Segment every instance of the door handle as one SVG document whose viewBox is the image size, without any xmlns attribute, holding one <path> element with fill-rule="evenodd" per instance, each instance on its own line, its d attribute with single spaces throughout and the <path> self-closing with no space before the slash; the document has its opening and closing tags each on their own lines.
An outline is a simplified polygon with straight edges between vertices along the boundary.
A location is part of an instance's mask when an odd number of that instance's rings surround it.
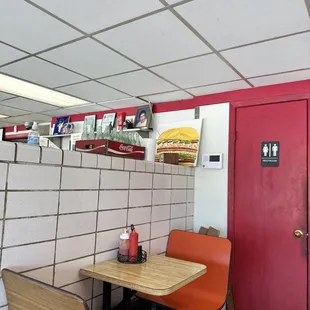
<svg viewBox="0 0 310 310">
<path fill-rule="evenodd" d="M 294 234 L 296 238 L 302 238 L 304 234 L 303 233 L 301 230 L 295 230 Z"/>
</svg>

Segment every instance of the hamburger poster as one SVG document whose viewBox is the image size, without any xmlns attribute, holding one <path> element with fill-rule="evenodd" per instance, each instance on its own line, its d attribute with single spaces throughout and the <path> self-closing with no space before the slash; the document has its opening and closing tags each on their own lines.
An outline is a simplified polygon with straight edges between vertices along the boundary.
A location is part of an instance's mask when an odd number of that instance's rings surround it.
<svg viewBox="0 0 310 310">
<path fill-rule="evenodd" d="M 197 162 L 199 147 L 200 133 L 201 135 L 202 119 L 198 119 L 196 120 L 191 120 L 187 121 L 177 122 L 166 124 L 161 124 L 158 129 L 157 136 L 157 140 L 156 161 L 159 161 L 160 155 L 164 153 L 177 153 L 179 156 L 179 165 L 188 166 L 196 166 Z"/>
</svg>

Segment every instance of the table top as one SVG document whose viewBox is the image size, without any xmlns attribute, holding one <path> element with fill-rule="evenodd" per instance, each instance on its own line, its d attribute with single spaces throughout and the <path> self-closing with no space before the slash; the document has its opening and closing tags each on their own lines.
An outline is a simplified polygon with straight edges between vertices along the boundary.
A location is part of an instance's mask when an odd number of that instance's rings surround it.
<svg viewBox="0 0 310 310">
<path fill-rule="evenodd" d="M 185 261 L 164 256 L 155 255 L 153 256 L 149 256 L 147 262 L 142 264 L 124 264 L 119 262 L 115 259 L 96 264 L 92 266 L 81 269 L 80 273 L 86 276 L 99 280 L 104 281 L 124 287 L 144 293 L 159 296 L 167 295 L 170 294 L 206 273 L 206 266 L 201 264 Z"/>
</svg>

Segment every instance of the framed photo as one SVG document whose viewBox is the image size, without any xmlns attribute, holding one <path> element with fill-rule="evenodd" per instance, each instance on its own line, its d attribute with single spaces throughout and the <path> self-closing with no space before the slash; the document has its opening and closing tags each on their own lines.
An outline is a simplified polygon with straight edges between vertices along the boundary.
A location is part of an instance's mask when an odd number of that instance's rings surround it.
<svg viewBox="0 0 310 310">
<path fill-rule="evenodd" d="M 84 120 L 84 124 L 86 124 L 86 128 L 91 128 L 94 132 L 96 129 L 96 115 L 87 115 L 89 116 L 85 116 Z"/>
<path fill-rule="evenodd" d="M 102 120 L 101 124 L 102 128 L 102 132 L 104 132 L 105 128 L 111 124 L 114 128 L 115 119 L 116 117 L 116 113 L 106 113 L 108 114 L 104 114 Z"/>
<path fill-rule="evenodd" d="M 58 135 L 63 134 L 63 129 L 65 125 L 69 123 L 70 117 L 71 116 L 66 116 L 64 117 L 60 117 L 56 118 L 56 121 L 53 132 L 53 135 Z"/>
<path fill-rule="evenodd" d="M 149 126 L 151 121 L 152 113 L 151 108 L 152 106 L 150 105 L 146 105 L 148 106 L 139 107 L 137 110 L 135 118 L 135 128 L 145 128 L 143 127 L 149 128 Z"/>
</svg>

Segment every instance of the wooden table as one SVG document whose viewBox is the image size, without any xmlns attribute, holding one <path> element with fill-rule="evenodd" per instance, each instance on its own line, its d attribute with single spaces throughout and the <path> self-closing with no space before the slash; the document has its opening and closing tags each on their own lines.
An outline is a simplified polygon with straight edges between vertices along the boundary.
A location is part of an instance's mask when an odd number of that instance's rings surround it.
<svg viewBox="0 0 310 310">
<path fill-rule="evenodd" d="M 81 274 L 104 282 L 104 295 L 103 310 L 111 310 L 111 284 L 115 284 L 124 287 L 123 302 L 125 309 L 129 309 L 131 290 L 153 295 L 161 296 L 170 294 L 206 273 L 206 266 L 199 264 L 163 256 L 149 256 L 147 262 L 142 264 L 127 264 L 119 263 L 116 259 L 103 262 L 80 270 Z"/>
</svg>

